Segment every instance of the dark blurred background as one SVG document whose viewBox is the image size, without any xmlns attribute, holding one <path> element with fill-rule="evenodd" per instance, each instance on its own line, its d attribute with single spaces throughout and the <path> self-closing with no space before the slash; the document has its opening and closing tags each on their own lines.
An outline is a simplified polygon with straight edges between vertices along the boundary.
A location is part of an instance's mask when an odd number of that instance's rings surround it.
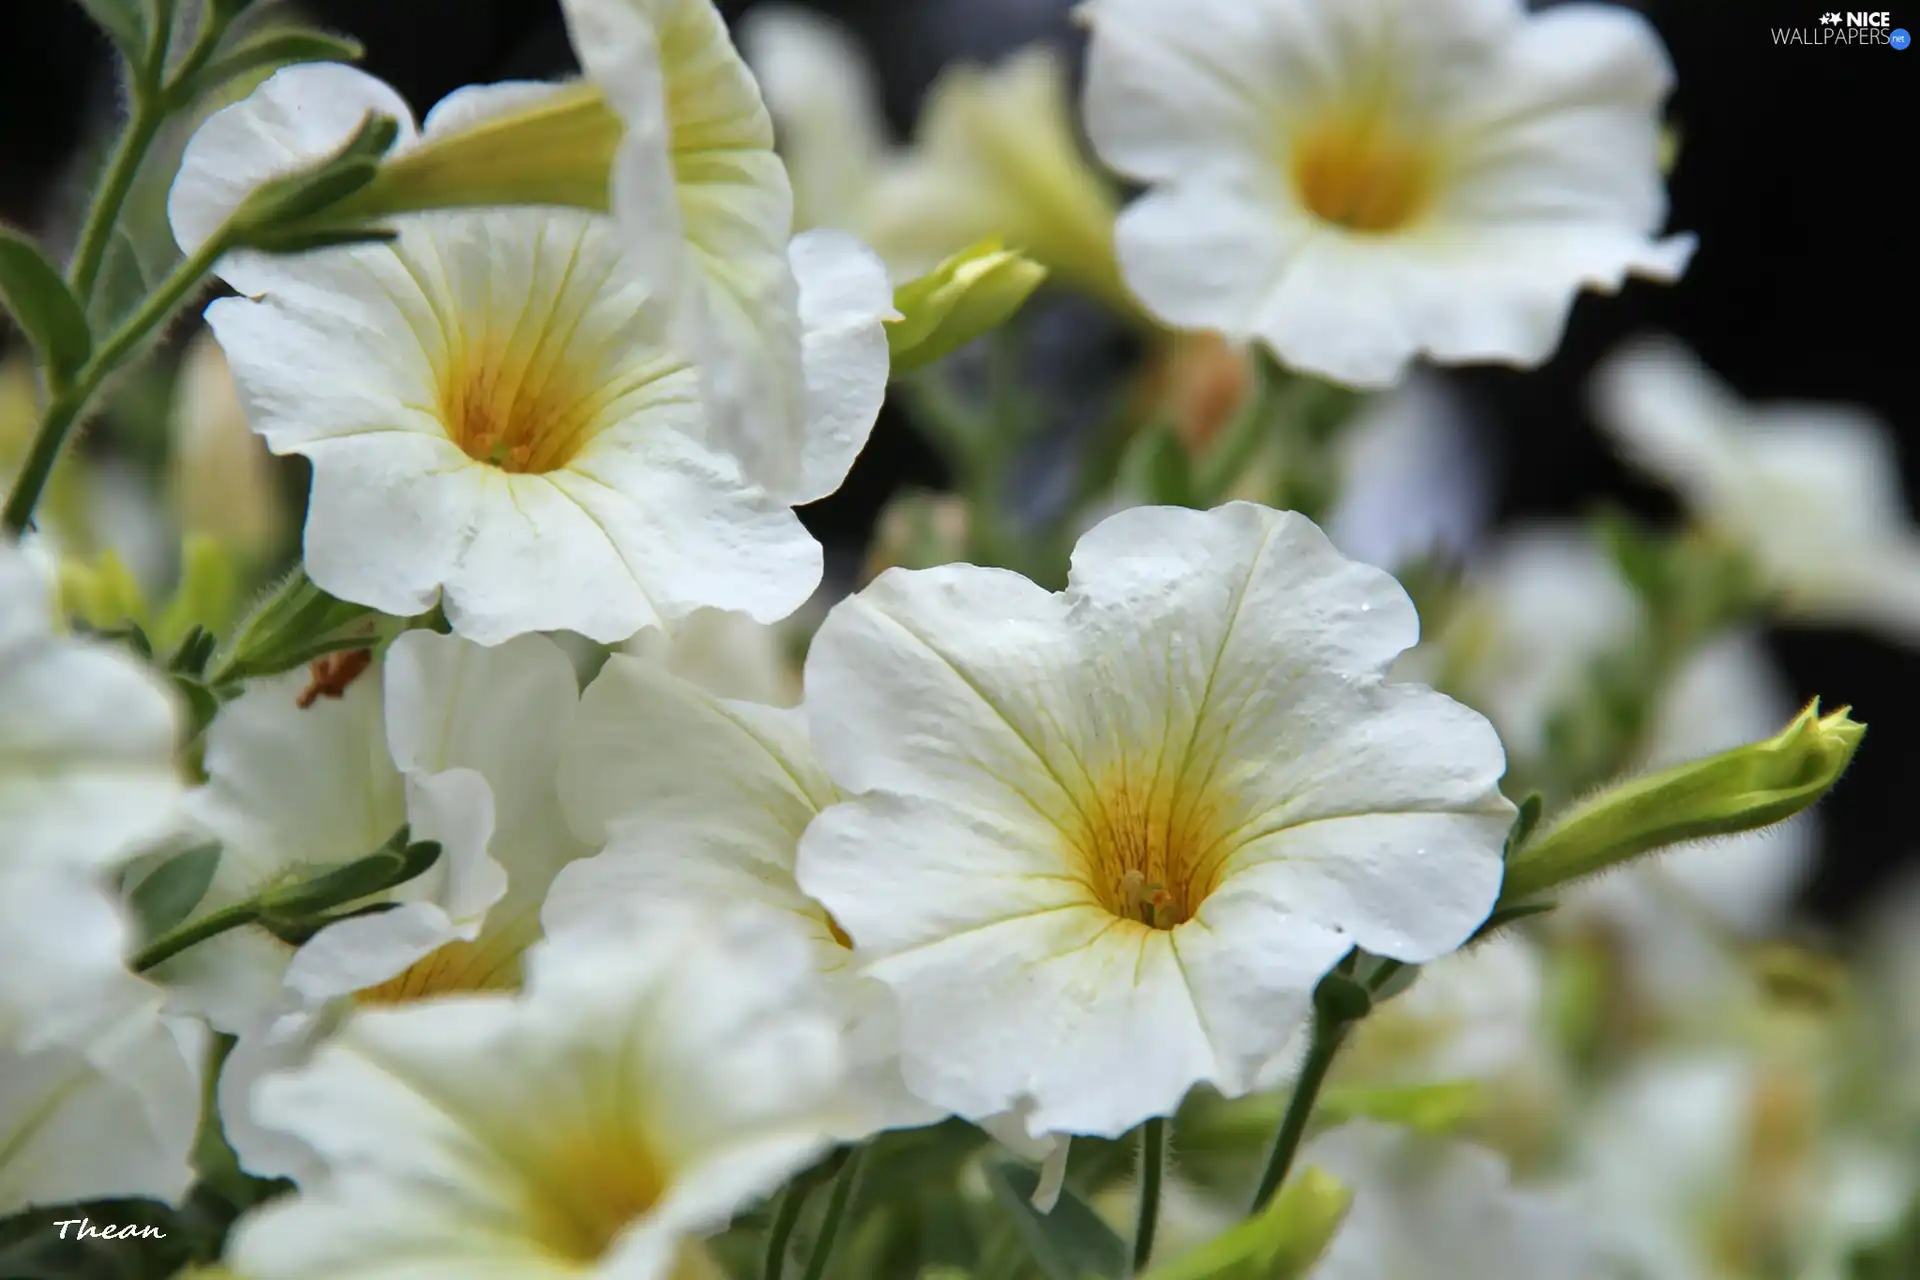
<svg viewBox="0 0 1920 1280">
<path fill-rule="evenodd" d="M 1899 434 L 1907 490 L 1920 492 L 1920 393 L 1915 392 L 1916 324 L 1906 238 L 1920 223 L 1920 186 L 1912 179 L 1920 51 L 1776 48 L 1769 27 L 1814 25 L 1822 5 L 1761 0 L 1649 0 L 1639 5 L 1663 32 L 1680 74 L 1671 114 L 1682 132 L 1681 159 L 1672 184 L 1673 228 L 1699 232 L 1702 248 L 1679 288 L 1631 287 L 1621 298 L 1584 298 L 1558 358 L 1542 372 L 1467 371 L 1460 383 L 1497 435 L 1501 516 L 1576 516 L 1609 499 L 1656 517 L 1671 512 L 1664 499 L 1619 468 L 1587 419 L 1583 387 L 1592 364 L 1624 336 L 1650 328 L 1676 333 L 1748 397 L 1853 401 L 1873 408 Z M 1867 903 L 1892 872 L 1913 861 L 1920 828 L 1900 806 L 1920 792 L 1920 669 L 1912 655 L 1850 632 L 1779 632 L 1773 643 L 1797 692 L 1853 705 L 1872 732 L 1851 773 L 1825 806 L 1826 851 L 1808 905 L 1837 924 Z M 83 143 L 99 137 L 118 94 L 106 46 L 70 0 L 0 0 L 0 219 L 38 230 L 61 211 Z M 365 68 L 397 85 L 420 111 L 460 84 L 561 73 L 572 68 L 556 0 L 307 0 L 308 14 L 366 43 Z M 1037 38 L 1075 45 L 1069 0 L 812 0 L 858 33 L 878 69 L 896 130 L 909 128 L 926 85 L 949 60 L 986 59 Z M 938 465 L 895 418 L 887 417 L 844 493 L 806 514 L 828 545 L 856 546 L 887 496 L 903 483 L 939 483 Z M 1920 0 L 1891 0 L 1894 25 L 1920 30 Z M 1094 361 L 1113 348 L 1113 334 L 1089 331 L 1084 345 Z M 736 19 L 751 3 L 721 4 Z"/>
</svg>

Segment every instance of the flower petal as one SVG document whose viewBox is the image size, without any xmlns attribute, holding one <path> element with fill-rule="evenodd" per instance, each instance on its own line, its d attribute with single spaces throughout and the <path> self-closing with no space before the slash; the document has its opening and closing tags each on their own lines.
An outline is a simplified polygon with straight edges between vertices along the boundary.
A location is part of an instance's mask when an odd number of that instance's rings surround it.
<svg viewBox="0 0 1920 1280">
<path fill-rule="evenodd" d="M 400 127 L 396 148 L 409 146 L 416 135 L 412 111 L 399 93 L 380 79 L 341 63 L 317 62 L 286 67 L 276 72 L 244 99 L 213 114 L 190 138 L 169 194 L 168 215 L 176 241 L 187 254 L 199 249 L 252 191 L 267 180 L 292 173 L 327 156 L 348 140 L 370 114 L 389 115 Z M 220 275 L 242 293 L 256 294 L 271 286 L 281 273 L 281 264 L 267 254 L 243 253 L 225 256 L 219 266 Z"/>
<path fill-rule="evenodd" d="M 802 358 L 807 386 L 806 433 L 797 485 L 782 495 L 797 506 L 816 501 L 837 491 L 868 439 L 886 396 L 891 357 L 883 322 L 897 314 L 885 265 L 860 240 L 840 232 L 816 231 L 798 236 L 788 250 L 799 291 L 799 313 L 803 334 Z"/>
</svg>

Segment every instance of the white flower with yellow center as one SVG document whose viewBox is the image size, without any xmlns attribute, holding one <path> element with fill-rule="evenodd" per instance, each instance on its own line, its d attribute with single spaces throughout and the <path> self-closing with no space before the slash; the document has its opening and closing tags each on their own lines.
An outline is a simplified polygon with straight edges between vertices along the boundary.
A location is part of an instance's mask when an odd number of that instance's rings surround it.
<svg viewBox="0 0 1920 1280">
<path fill-rule="evenodd" d="M 1530 14 L 1520 0 L 1432 0 L 1413 6 L 1378 0 L 1090 0 L 1083 10 L 1093 30 L 1085 114 L 1095 147 L 1112 166 L 1151 188 L 1120 217 L 1117 248 L 1127 281 L 1154 313 L 1170 324 L 1262 340 L 1287 364 L 1352 385 L 1390 384 L 1413 358 L 1539 364 L 1556 348 L 1574 297 L 1582 287 L 1615 290 L 1630 273 L 1670 281 L 1685 267 L 1692 239 L 1652 240 L 1666 218 L 1657 115 L 1673 78 L 1664 50 L 1644 19 L 1616 6 L 1576 5 Z"/>
<path fill-rule="evenodd" d="M 1372 1122 L 1355 1122 L 1318 1137 L 1300 1156 L 1300 1167 L 1319 1167 L 1352 1189 L 1355 1197 L 1345 1222 L 1322 1258 L 1307 1274 L 1313 1280 L 1398 1280 L 1416 1275 L 1424 1280 L 1592 1280 L 1598 1261 L 1581 1208 L 1566 1197 L 1511 1185 L 1505 1161 L 1496 1153 L 1461 1143 L 1437 1140 Z"/>
<path fill-rule="evenodd" d="M 880 263 L 844 237 L 809 237 L 781 247 L 781 269 L 802 282 L 794 307 L 798 432 L 778 494 L 748 478 L 757 463 L 707 410 L 698 369 L 675 332 L 679 313 L 668 271 L 628 245 L 610 218 L 578 210 L 521 208 L 420 214 L 400 219 L 394 244 L 326 250 L 286 260 L 229 254 L 219 271 L 246 295 L 208 308 L 253 426 L 276 452 L 303 454 L 315 467 L 306 532 L 306 568 L 330 593 L 401 616 L 442 604 L 458 632 L 486 644 L 533 630 L 571 630 L 610 644 L 710 605 L 774 621 L 803 603 L 820 578 L 820 552 L 789 508 L 834 490 L 864 442 L 885 390 L 890 293 Z M 419 144 L 403 102 L 382 82 L 341 66 L 304 66 L 281 71 L 246 100 L 212 117 L 190 143 L 169 206 L 182 245 L 198 245 L 255 184 L 324 155 L 373 110 L 401 120 L 400 155 Z M 558 89 L 506 84 L 458 92 L 428 115 L 427 142 Z"/>
<path fill-rule="evenodd" d="M 577 725 L 561 761 L 562 795 L 577 837 L 605 852 L 565 867 L 555 880 L 542 917 L 549 933 L 562 934 L 578 922 L 645 903 L 678 903 L 711 910 L 739 900 L 758 903 L 791 917 L 810 944 L 807 958 L 848 1027 L 850 1138 L 882 1128 L 933 1123 L 942 1114 L 907 1095 L 898 1067 L 898 1032 L 889 993 L 859 973 L 849 940 L 824 907 L 801 891 L 793 872 L 801 835 L 821 809 L 843 798 L 812 752 L 803 711 L 717 698 L 653 662 L 622 655 L 613 657 L 583 697 Z"/>
<path fill-rule="evenodd" d="M 555 937 L 531 953 L 525 994 L 472 996 L 357 1014 L 309 1066 L 261 1084 L 260 1115 L 320 1151 L 328 1178 L 240 1223 L 228 1257 L 251 1280 L 400 1280 L 404 1277 L 469 1275 L 664 1280 L 703 1275 L 694 1238 L 721 1228 L 744 1203 L 770 1192 L 825 1148 L 841 1058 L 833 1019 L 813 1007 L 803 943 L 772 916 L 754 912 L 715 918 L 696 913 L 625 917 Z"/>
<path fill-rule="evenodd" d="M 1415 610 L 1390 576 L 1344 559 L 1304 517 L 1238 502 L 1209 512 L 1144 507 L 1113 516 L 1080 539 L 1066 592 L 1053 595 L 1015 574 L 970 566 L 889 572 L 828 615 L 806 664 L 807 705 L 815 749 L 850 800 L 823 811 L 801 841 L 799 884 L 826 907 L 900 1001 L 907 1082 L 921 1098 L 970 1118 L 1019 1110 L 1033 1132 L 1116 1133 L 1173 1108 L 1196 1080 L 1244 1093 L 1297 1029 L 1316 981 L 1352 947 L 1421 964 L 1459 946 L 1493 905 L 1512 808 L 1497 792 L 1505 756 L 1485 719 L 1428 688 L 1387 682 L 1385 668 L 1417 638 Z"/>
<path fill-rule="evenodd" d="M 1596 405 L 1601 422 L 1625 456 L 1674 489 L 1704 525 L 1750 556 L 1785 613 L 1814 622 L 1860 624 L 1909 644 L 1920 642 L 1920 543 L 1901 492 L 1899 459 L 1889 429 L 1865 411 L 1841 404 L 1745 404 L 1690 353 L 1671 340 L 1649 339 L 1629 346 L 1611 358 L 1596 377 Z"/>
<path fill-rule="evenodd" d="M 353 680 L 338 698 L 304 699 L 305 674 L 259 682 L 223 712 L 208 733 L 207 782 L 188 802 L 199 827 L 223 845 L 219 864 L 198 916 L 359 859 L 385 844 L 404 823 L 413 841 L 438 840 L 444 847 L 434 867 L 386 896 L 398 906 L 329 925 L 297 947 L 256 925 L 220 934 L 157 969 L 178 1000 L 241 1038 L 222 1072 L 220 1100 L 228 1134 L 249 1170 L 268 1175 L 303 1173 L 310 1166 L 302 1151 L 261 1132 L 250 1116 L 250 1087 L 263 1071 L 303 1060 L 332 1030 L 341 1001 L 397 1004 L 446 992 L 515 988 L 520 981 L 520 957 L 539 936 L 539 908 L 559 867 L 588 851 L 569 836 L 553 785 L 559 747 L 578 701 L 572 665 L 549 639 L 526 636 L 489 650 L 455 638 L 415 630 L 395 641 L 381 665 Z"/>
<path fill-rule="evenodd" d="M 177 1197 L 186 1191 L 197 1110 L 199 1036 L 161 1020 L 161 991 L 127 971 L 123 958 L 135 941 L 110 888 L 113 872 L 171 834 L 183 789 L 174 758 L 178 729 L 175 704 L 162 682 L 127 654 L 54 633 L 49 577 L 13 544 L 0 540 L 0 1216 L 37 1204 L 118 1196 Z"/>
</svg>

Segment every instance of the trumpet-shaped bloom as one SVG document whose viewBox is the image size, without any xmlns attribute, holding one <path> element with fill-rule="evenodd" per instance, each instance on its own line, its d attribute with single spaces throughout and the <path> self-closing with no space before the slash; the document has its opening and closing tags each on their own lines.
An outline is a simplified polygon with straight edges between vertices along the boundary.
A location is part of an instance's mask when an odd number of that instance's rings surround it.
<svg viewBox="0 0 1920 1280">
<path fill-rule="evenodd" d="M 550 932 L 563 933 L 577 922 L 650 902 L 710 911 L 738 901 L 756 902 L 791 918 L 809 942 L 807 957 L 848 1029 L 850 1129 L 842 1136 L 859 1137 L 880 1128 L 933 1122 L 941 1113 L 909 1097 L 900 1078 L 896 1021 L 887 990 L 859 973 L 849 940 L 823 906 L 800 890 L 794 870 L 801 835 L 819 811 L 843 798 L 811 750 L 804 711 L 721 699 L 645 660 L 616 655 L 589 688 L 562 764 L 562 793 L 578 838 L 605 851 L 566 867 L 555 880 L 543 917 Z"/>
<path fill-rule="evenodd" d="M 682 340 L 672 274 L 627 245 L 610 220 L 581 210 L 501 209 L 428 213 L 402 219 L 394 244 L 325 250 L 288 260 L 229 254 L 219 270 L 246 295 L 208 308 L 253 426 L 276 452 L 306 455 L 315 471 L 306 532 L 306 568 L 331 593 L 401 616 L 421 613 L 439 600 L 459 633 L 488 644 L 530 631 L 568 629 L 610 644 L 710 605 L 773 621 L 797 608 L 819 582 L 820 552 L 788 507 L 835 489 L 866 437 L 884 391 L 887 361 L 882 319 L 892 308 L 881 264 L 841 237 L 781 246 L 781 271 L 803 282 L 793 307 L 799 435 L 779 497 L 746 476 L 752 458 L 729 452 Z M 323 154 L 371 110 L 402 120 L 402 151 L 418 141 L 403 106 L 385 84 L 344 67 L 292 67 L 205 124 L 189 146 L 169 207 L 182 245 L 198 244 L 253 185 Z M 429 140 L 546 90 L 511 84 L 456 93 L 427 117 Z"/>
<path fill-rule="evenodd" d="M 1438 1141 L 1368 1121 L 1345 1125 L 1316 1140 L 1300 1157 L 1302 1167 L 1321 1167 L 1356 1193 L 1348 1217 L 1326 1253 L 1308 1274 L 1315 1280 L 1390 1280 L 1415 1275 L 1432 1280 L 1584 1280 L 1596 1274 L 1596 1255 L 1579 1208 L 1564 1198 L 1511 1186 L 1505 1161 L 1495 1153 L 1464 1144 Z"/>
<path fill-rule="evenodd" d="M 1238 502 L 1208 513 L 1147 507 L 1112 516 L 1079 541 L 1067 591 L 1054 595 L 1011 573 L 968 566 L 889 572 L 830 614 L 809 655 L 806 678 L 813 741 L 835 782 L 854 798 L 825 810 L 802 838 L 799 884 L 827 908 L 900 1001 L 907 1082 L 922 1098 L 971 1118 L 1020 1110 L 1032 1132 L 1116 1133 L 1173 1107 L 1196 1080 L 1244 1093 L 1297 1027 L 1316 981 L 1351 947 L 1421 963 L 1459 946 L 1492 906 L 1511 809 L 1496 789 L 1505 756 L 1485 719 L 1428 688 L 1386 681 L 1386 666 L 1416 639 L 1417 616 L 1388 575 L 1343 559 L 1305 518 Z"/>
<path fill-rule="evenodd" d="M 1629 274 L 1675 279 L 1691 254 L 1691 239 L 1651 240 L 1665 220 L 1658 111 L 1673 79 L 1665 52 L 1643 18 L 1614 6 L 1572 5 L 1530 15 L 1520 0 L 1440 0 L 1409 7 L 1378 0 L 1091 0 L 1085 9 L 1093 29 L 1086 100 L 1087 127 L 1102 158 L 1151 189 L 1120 216 L 1119 262 L 1134 292 L 1167 323 L 1263 340 L 1287 364 L 1346 383 L 1385 386 L 1417 355 L 1447 362 L 1541 363 L 1556 348 L 1575 294 L 1583 287 L 1616 290 Z"/>
<path fill-rule="evenodd" d="M 306 1173 L 306 1153 L 260 1130 L 251 1116 L 251 1085 L 264 1071 L 302 1061 L 334 1029 L 337 1001 L 396 1005 L 448 992 L 515 988 L 520 982 L 520 958 L 539 936 L 539 910 L 558 868 L 588 851 L 569 836 L 553 785 L 559 747 L 577 704 L 577 685 L 566 655 L 544 637 L 524 637 L 492 649 L 417 630 L 397 639 L 379 667 L 354 680 L 337 699 L 323 697 L 302 708 L 304 674 L 258 682 L 218 717 L 208 736 L 208 782 L 188 802 L 199 827 L 222 843 L 222 857 L 198 914 L 204 915 L 281 884 L 342 866 L 383 846 L 404 823 L 413 841 L 438 840 L 443 851 L 432 869 L 388 894 L 397 907 L 328 925 L 298 947 L 255 925 L 222 934 L 173 959 L 159 970 L 181 1001 L 240 1038 L 221 1075 L 220 1101 L 229 1136 L 249 1170 L 270 1175 Z"/>
<path fill-rule="evenodd" d="M 630 917 L 552 939 L 533 952 L 525 994 L 472 996 L 357 1014 L 309 1066 L 262 1083 L 258 1101 L 263 1118 L 312 1144 L 330 1168 L 327 1179 L 241 1223 L 230 1253 L 236 1270 L 256 1280 L 398 1280 L 412 1276 L 604 1277 L 608 1280 L 663 1280 L 684 1275 L 690 1239 L 719 1228 L 748 1200 L 769 1193 L 824 1148 L 840 1052 L 834 1020 L 811 1006 L 803 941 L 757 910 L 747 915 Z"/>
<path fill-rule="evenodd" d="M 1613 356 L 1597 377 L 1596 403 L 1600 419 L 1625 456 L 1674 489 L 1706 526 L 1749 555 L 1786 612 L 1816 622 L 1858 623 L 1910 644 L 1920 638 L 1920 545 L 1899 487 L 1900 467 L 1888 429 L 1862 410 L 1838 405 L 1747 405 L 1676 342 L 1647 339 Z"/>
</svg>

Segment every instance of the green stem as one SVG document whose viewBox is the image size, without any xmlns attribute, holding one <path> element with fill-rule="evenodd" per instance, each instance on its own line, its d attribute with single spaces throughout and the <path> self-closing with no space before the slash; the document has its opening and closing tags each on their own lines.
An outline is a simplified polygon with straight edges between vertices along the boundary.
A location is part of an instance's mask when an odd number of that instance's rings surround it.
<svg viewBox="0 0 1920 1280">
<path fill-rule="evenodd" d="M 802 1280 L 823 1280 L 838 1236 L 844 1223 L 858 1177 L 864 1148 L 855 1147 L 851 1150 L 841 1165 Z"/>
<path fill-rule="evenodd" d="M 794 1177 L 779 1199 L 767 1239 L 762 1271 L 762 1280 L 780 1280 L 785 1270 L 791 1240 L 808 1197 L 816 1186 L 837 1172 L 846 1159 L 846 1152 L 837 1152 L 824 1163 Z"/>
<path fill-rule="evenodd" d="M 1133 1245 L 1132 1270 L 1136 1275 L 1145 1269 L 1153 1251 L 1160 1208 L 1167 1139 L 1165 1117 L 1152 1117 L 1141 1127 L 1140 1174 L 1136 1228 Z"/>
<path fill-rule="evenodd" d="M 1316 1012 L 1308 1055 L 1274 1139 L 1265 1169 L 1255 1194 L 1250 1212 L 1256 1214 L 1264 1209 L 1286 1179 L 1299 1148 L 1317 1099 L 1349 1025 Z"/>
<path fill-rule="evenodd" d="M 83 306 L 90 301 L 104 262 L 106 250 L 127 196 L 166 115 L 153 85 L 135 83 L 129 121 L 115 144 L 103 182 L 90 207 L 69 270 L 69 284 Z"/>
<path fill-rule="evenodd" d="M 255 923 L 260 916 L 256 900 L 250 899 L 213 912 L 169 931 L 139 950 L 128 963 L 134 973 L 147 972 L 191 947 L 221 934 Z"/>
<path fill-rule="evenodd" d="M 162 284 L 98 349 L 68 385 L 52 398 L 0 518 L 7 536 L 18 538 L 28 528 L 39 499 L 72 428 L 105 381 L 189 299 L 226 247 L 228 235 L 224 228 L 174 270 Z"/>
</svg>

